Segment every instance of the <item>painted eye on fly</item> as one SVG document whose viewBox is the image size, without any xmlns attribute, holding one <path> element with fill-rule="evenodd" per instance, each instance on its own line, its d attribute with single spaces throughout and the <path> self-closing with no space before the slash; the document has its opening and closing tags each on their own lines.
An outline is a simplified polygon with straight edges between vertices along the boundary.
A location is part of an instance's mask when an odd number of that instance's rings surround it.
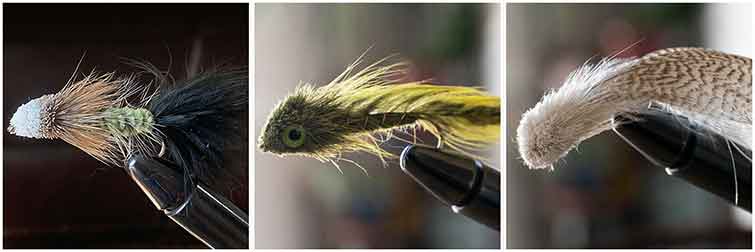
<svg viewBox="0 0 755 252">
<path fill-rule="evenodd" d="M 295 148 L 299 147 L 303 145 L 305 141 L 306 133 L 303 127 L 296 125 L 298 126 L 289 126 L 284 129 L 282 133 L 282 138 L 283 142 L 286 146 L 291 148 Z"/>
</svg>

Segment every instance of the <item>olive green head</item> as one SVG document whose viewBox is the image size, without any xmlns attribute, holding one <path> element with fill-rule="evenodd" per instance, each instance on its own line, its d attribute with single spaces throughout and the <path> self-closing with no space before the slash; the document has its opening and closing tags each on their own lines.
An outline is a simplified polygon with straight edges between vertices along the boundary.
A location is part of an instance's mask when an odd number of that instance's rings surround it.
<svg viewBox="0 0 755 252">
<path fill-rule="evenodd" d="M 305 87 L 299 89 L 279 103 L 270 115 L 258 141 L 259 148 L 263 151 L 281 155 L 294 154 L 318 157 L 330 156 L 324 152 L 343 141 L 343 133 L 345 115 L 338 107 L 332 99 L 311 93 L 312 89 Z"/>
</svg>

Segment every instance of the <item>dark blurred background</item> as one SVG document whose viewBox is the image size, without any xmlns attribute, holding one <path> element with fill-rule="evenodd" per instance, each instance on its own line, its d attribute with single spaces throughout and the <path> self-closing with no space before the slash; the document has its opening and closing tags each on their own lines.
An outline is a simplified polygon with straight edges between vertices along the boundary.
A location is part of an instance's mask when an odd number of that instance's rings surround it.
<svg viewBox="0 0 755 252">
<path fill-rule="evenodd" d="M 169 70 L 179 80 L 186 76 L 187 68 L 210 67 L 220 64 L 245 67 L 248 63 L 248 4 L 3 4 L 4 25 L 3 62 L 3 129 L 7 127 L 10 118 L 18 106 L 41 95 L 57 92 L 66 82 L 85 51 L 86 55 L 79 69 L 80 74 L 94 71 L 127 74 L 135 69 L 122 63 L 122 57 L 149 61 L 163 70 Z M 3 246 L 7 248 L 203 248 L 205 247 L 157 209 L 120 168 L 105 166 L 78 149 L 60 140 L 46 140 L 23 138 L 11 135 L 3 130 L 4 152 L 3 189 Z M 238 178 L 242 183 L 214 189 L 248 212 L 248 178 Z M 247 151 L 229 158 L 242 169 L 248 169 Z"/>
<path fill-rule="evenodd" d="M 612 132 L 607 132 L 583 142 L 577 151 L 573 151 L 552 170 L 529 170 L 523 166 L 515 143 L 516 129 L 523 113 L 537 102 L 547 90 L 560 87 L 567 75 L 591 57 L 606 57 L 639 41 L 639 43 L 619 56 L 639 56 L 658 49 L 681 46 L 708 47 L 752 58 L 752 7 L 748 4 L 527 4 L 513 3 L 507 5 L 506 64 L 507 96 L 507 231 L 507 248 L 751 248 L 751 214 L 732 206 L 713 195 L 675 178 L 666 175 L 662 169 L 653 167 Z"/>
<path fill-rule="evenodd" d="M 255 133 L 259 133 L 274 105 L 301 82 L 323 85 L 339 74 L 360 55 L 372 46 L 365 59 L 366 65 L 394 53 L 411 64 L 408 80 L 432 79 L 434 83 L 479 86 L 494 94 L 500 93 L 500 6 L 496 4 L 255 4 Z M 364 153 L 353 153 L 346 156 L 358 162 L 369 171 L 369 176 L 350 164 L 342 162 L 343 175 L 331 164 L 304 157 L 279 157 L 256 150 L 255 155 L 255 236 L 256 248 L 499 248 L 500 233 L 452 212 L 404 174 L 395 160 L 383 168 L 378 158 Z M 397 154 L 405 144 L 393 140 L 384 145 L 390 151 Z M 493 147 L 487 155 L 495 167 L 500 167 L 498 149 Z"/>
</svg>

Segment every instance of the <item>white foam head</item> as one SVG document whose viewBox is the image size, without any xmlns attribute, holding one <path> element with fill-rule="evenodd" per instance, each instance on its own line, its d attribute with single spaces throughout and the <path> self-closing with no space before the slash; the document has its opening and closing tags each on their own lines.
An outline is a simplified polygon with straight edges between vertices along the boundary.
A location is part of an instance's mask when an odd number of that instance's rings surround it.
<svg viewBox="0 0 755 252">
<path fill-rule="evenodd" d="M 10 125 L 7 130 L 12 134 L 25 137 L 36 138 L 42 138 L 41 126 L 42 122 L 41 114 L 49 99 L 50 95 L 45 95 L 30 101 L 20 106 L 13 115 L 10 121 Z"/>
</svg>

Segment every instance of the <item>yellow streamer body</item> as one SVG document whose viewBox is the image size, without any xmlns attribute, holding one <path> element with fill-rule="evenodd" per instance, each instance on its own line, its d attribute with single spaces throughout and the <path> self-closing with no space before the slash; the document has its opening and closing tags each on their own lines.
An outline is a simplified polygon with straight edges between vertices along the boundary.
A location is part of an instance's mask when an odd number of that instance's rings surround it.
<svg viewBox="0 0 755 252">
<path fill-rule="evenodd" d="M 402 74 L 405 64 L 379 66 L 381 60 L 353 74 L 356 62 L 329 84 L 319 87 L 307 84 L 301 86 L 279 103 L 270 115 L 259 139 L 259 147 L 264 151 L 282 155 L 302 155 L 326 161 L 342 160 L 341 153 L 363 151 L 377 155 L 382 159 L 394 156 L 378 146 L 389 137 L 378 139 L 378 135 L 394 136 L 393 131 L 399 129 L 414 137 L 414 129 L 418 127 L 434 135 L 442 145 L 462 153 L 470 154 L 498 141 L 500 129 L 500 98 L 473 87 L 432 85 L 422 82 L 400 83 L 390 80 Z"/>
</svg>

